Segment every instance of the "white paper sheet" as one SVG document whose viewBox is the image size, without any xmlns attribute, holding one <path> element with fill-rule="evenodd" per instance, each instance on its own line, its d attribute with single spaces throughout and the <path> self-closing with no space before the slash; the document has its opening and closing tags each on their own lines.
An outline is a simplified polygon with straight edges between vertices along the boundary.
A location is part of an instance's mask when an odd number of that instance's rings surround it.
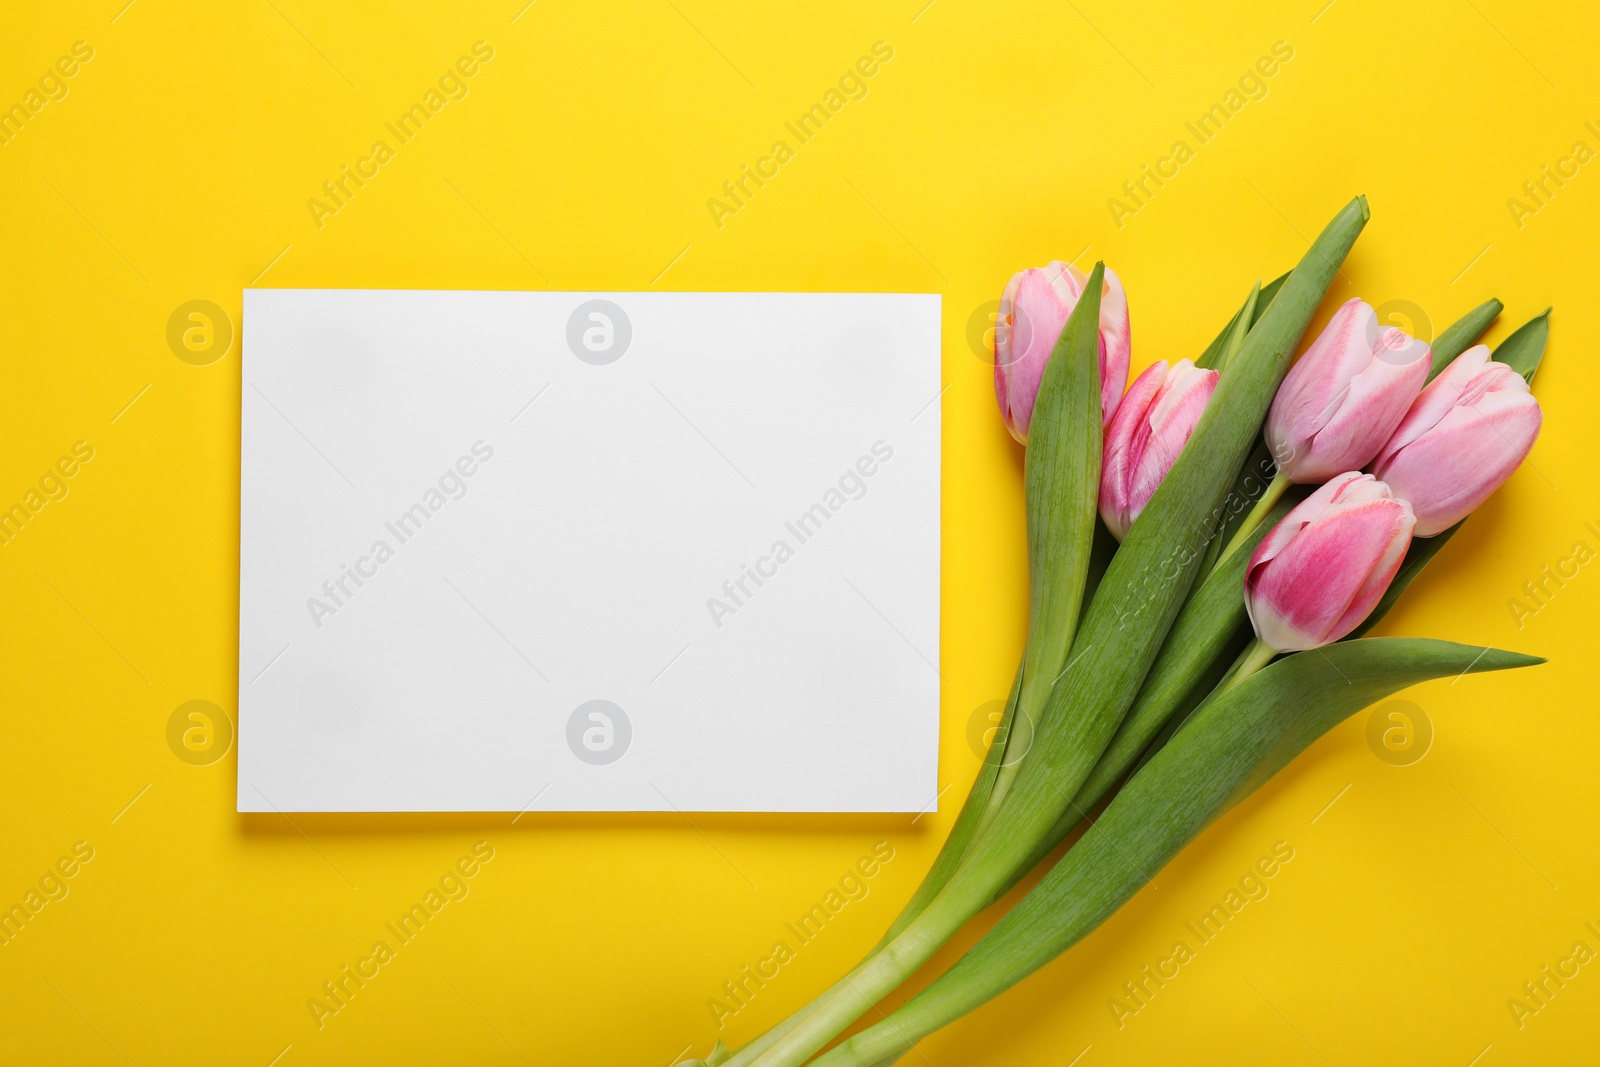
<svg viewBox="0 0 1600 1067">
<path fill-rule="evenodd" d="M 940 302 L 930 295 L 257 290 L 244 292 L 238 810 L 247 811 L 681 810 L 686 811 L 916 811 L 935 808 L 939 691 Z"/>
</svg>

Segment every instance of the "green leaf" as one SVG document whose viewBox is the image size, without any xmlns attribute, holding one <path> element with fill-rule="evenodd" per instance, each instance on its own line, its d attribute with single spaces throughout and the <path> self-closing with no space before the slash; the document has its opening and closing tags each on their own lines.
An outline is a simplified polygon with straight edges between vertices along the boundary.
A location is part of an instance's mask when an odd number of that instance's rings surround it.
<svg viewBox="0 0 1600 1067">
<path fill-rule="evenodd" d="M 924 879 L 873 951 L 891 941 L 935 899 L 958 867 L 989 808 L 996 779 L 1002 766 L 1013 730 L 1022 676 L 1020 667 L 995 735 L 972 787 L 946 839 Z"/>
<path fill-rule="evenodd" d="M 1022 664 L 993 744 L 952 830 L 925 879 L 879 945 L 898 935 L 938 895 L 958 867 L 977 832 L 985 827 L 1003 798 L 1022 758 L 1054 678 L 1059 674 L 1079 623 L 1091 573 L 1097 583 L 1116 545 L 1098 521 L 1098 493 L 1103 446 L 1099 365 L 1099 311 L 1105 267 L 1097 262 L 1047 364 L 1033 411 L 1025 462 L 1031 613 Z"/>
<path fill-rule="evenodd" d="M 1094 825 L 1023 901 L 948 971 L 899 1010 L 817 1060 L 815 1067 L 862 1067 L 879 1062 L 986 1002 L 1061 954 L 1101 924 L 1210 823 L 1258 788 L 1314 741 L 1352 713 L 1405 687 L 1434 678 L 1514 668 L 1544 662 L 1536 656 L 1425 639 L 1381 638 L 1343 643 L 1284 657 L 1206 704 L 1125 786 Z"/>
<path fill-rule="evenodd" d="M 1221 367 L 1220 362 L 1229 340 L 1241 318 L 1248 309 L 1251 314 L 1246 327 L 1247 331 L 1263 315 L 1277 293 L 1289 276 L 1287 272 L 1259 289 L 1253 308 L 1249 297 L 1228 323 L 1195 362 L 1196 366 L 1202 368 Z"/>
<path fill-rule="evenodd" d="M 1290 276 L 1291 272 L 1285 272 L 1262 287 L 1257 307 L 1252 322 L 1252 326 L 1259 320 L 1279 291 L 1287 281 Z"/>
<path fill-rule="evenodd" d="M 1364 198 L 1357 197 L 1335 216 L 1291 274 L 1222 377 L 1193 435 L 1110 563 L 1074 642 L 1072 661 L 1055 678 L 1031 748 L 988 827 L 978 832 L 968 855 L 938 897 L 887 946 L 855 969 L 760 1057 L 761 1067 L 798 1067 L 929 958 L 1008 880 L 1064 811 L 1126 712 L 1194 581 L 1229 490 L 1309 320 L 1370 214 Z M 1088 552 L 1091 529 L 1083 530 L 1083 551 Z M 731 1064 L 745 1067 L 743 1051 Z M 1024 694 L 1032 672 L 1024 667 Z"/>
<path fill-rule="evenodd" d="M 1253 325 L 1256 310 L 1260 303 L 1259 280 L 1252 288 L 1241 308 L 1231 317 L 1227 325 L 1195 362 L 1196 367 L 1203 369 L 1220 368 L 1225 364 L 1231 349 L 1236 351 L 1238 340 Z"/>
<path fill-rule="evenodd" d="M 995 824 L 973 844 L 972 855 L 947 887 L 953 909 L 975 910 L 1019 868 L 1063 813 L 1122 721 L 1189 591 L 1236 474 L 1253 441 L 1300 338 L 1342 262 L 1369 217 L 1365 199 L 1357 197 L 1339 213 L 1292 272 L 1222 378 L 1194 433 L 1116 554 L 1088 610 L 1070 662 L 1056 683 L 1030 752 Z"/>
<path fill-rule="evenodd" d="M 1094 542 L 1091 551 L 1089 568 L 1085 584 L 1083 609 L 1086 611 L 1111 561 L 1119 547 L 1119 543 L 1102 521 L 1096 524 Z"/>
<path fill-rule="evenodd" d="M 1097 537 L 1099 484 L 1103 446 L 1099 351 L 1099 316 L 1105 265 L 1097 263 L 1047 362 L 1031 418 L 1024 471 L 1030 583 L 1030 623 L 1022 661 L 995 740 L 950 833 L 924 880 L 883 938 L 858 968 L 865 965 L 924 912 L 960 867 L 971 844 L 992 821 L 1024 757 L 1017 754 L 1018 739 L 1030 736 L 1077 631 L 1092 558 L 1114 551 L 1114 542 Z M 777 1045 L 779 1057 L 804 1036 L 795 1032 L 812 1023 L 819 1007 L 839 993 L 844 982 L 838 984 L 740 1050 L 728 1067 L 744 1067 Z"/>
<path fill-rule="evenodd" d="M 1503 341 L 1493 352 L 1493 359 L 1506 364 L 1523 376 L 1530 384 L 1543 357 L 1549 333 L 1549 317 L 1552 309 L 1548 308 L 1519 328 Z"/>
<path fill-rule="evenodd" d="M 996 897 L 1002 896 L 1071 832 L 1138 759 L 1141 752 L 1162 727 L 1196 705 L 1226 670 L 1230 660 L 1249 639 L 1249 623 L 1241 592 L 1249 556 L 1258 543 L 1306 493 L 1303 489 L 1282 499 L 1241 548 L 1208 576 L 1183 609 L 1132 708 L 1079 793 L 1025 865 Z M 1462 525 L 1463 521 L 1433 537 L 1413 540 L 1400 570 L 1368 618 L 1344 640 L 1357 640 L 1372 630 Z M 1452 360 L 1475 341 L 1502 306 L 1492 299 L 1465 315 L 1442 334 L 1434 352 L 1445 351 Z M 1502 347 L 1521 337 L 1514 350 L 1530 351 L 1532 336 L 1519 329 Z M 1270 478 L 1270 457 L 1262 445 L 1258 451 L 1268 468 L 1257 481 L 1263 486 Z M 1253 500 L 1260 492 L 1251 493 L 1235 491 Z M 1531 367 L 1537 368 L 1538 352 L 1534 352 Z"/>
<path fill-rule="evenodd" d="M 1180 712 L 1186 711 L 1210 690 L 1244 642 L 1250 626 L 1242 592 L 1248 560 L 1259 542 L 1307 493 L 1303 490 L 1285 495 L 1241 545 L 1210 573 L 1184 606 L 1131 708 L 1075 797 L 1030 856 L 996 897 L 1005 893 L 1064 839 L 1127 773 L 1162 727 Z"/>
<path fill-rule="evenodd" d="M 1208 664 L 1219 658 L 1238 632 L 1249 625 L 1242 591 L 1249 560 L 1257 544 L 1306 495 L 1303 491 L 1285 495 L 1244 542 L 1211 572 L 1183 608 L 1129 712 L 1074 803 L 1082 812 L 1098 803 L 1192 689 Z"/>
<path fill-rule="evenodd" d="M 1025 479 L 1030 589 L 1030 620 L 1022 667 L 1022 689 L 1018 703 L 1026 714 L 1036 713 L 1061 668 L 1076 631 L 1094 537 L 1102 456 L 1102 408 L 1099 366 L 1099 316 L 1104 274 L 1104 263 L 1096 263 L 1046 365 L 1031 418 L 1025 465 Z"/>
<path fill-rule="evenodd" d="M 1264 439 L 1260 436 L 1246 461 L 1241 467 L 1224 506 L 1220 532 L 1208 551 L 1204 573 L 1208 573 L 1215 564 L 1223 546 L 1230 543 L 1276 476 L 1276 464 Z"/>
<path fill-rule="evenodd" d="M 1432 344 L 1432 364 L 1428 379 L 1435 377 L 1453 360 L 1464 351 L 1486 330 L 1503 309 L 1503 304 L 1497 299 L 1492 298 L 1468 313 L 1438 336 Z"/>
</svg>

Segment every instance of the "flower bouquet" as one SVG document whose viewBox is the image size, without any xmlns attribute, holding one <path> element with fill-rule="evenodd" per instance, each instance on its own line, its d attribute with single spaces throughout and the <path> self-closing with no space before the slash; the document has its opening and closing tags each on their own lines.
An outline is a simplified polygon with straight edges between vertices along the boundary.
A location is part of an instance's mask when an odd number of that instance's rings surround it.
<svg viewBox="0 0 1600 1067">
<path fill-rule="evenodd" d="M 1213 820 L 1256 790 L 1335 724 L 1374 701 L 1423 680 L 1538 664 L 1536 657 L 1430 639 L 1364 637 L 1474 510 L 1520 465 L 1538 436 L 1542 414 L 1529 386 L 1546 346 L 1548 311 L 1524 325 L 1493 351 L 1474 343 L 1502 309 L 1494 299 L 1474 309 L 1429 344 L 1386 326 L 1361 299 L 1346 302 L 1291 369 L 1291 359 L 1329 285 L 1370 215 L 1361 196 L 1339 211 L 1291 273 L 1255 289 L 1199 358 L 1151 364 L 1124 393 L 1131 352 L 1128 301 L 1120 278 L 1100 263 L 1086 275 L 1063 262 L 1019 273 L 1004 290 L 996 341 L 996 389 L 1004 422 L 1025 448 L 1030 627 L 1000 727 L 955 824 L 926 878 L 876 947 L 832 988 L 737 1052 L 720 1043 L 698 1065 L 733 1067 L 868 1067 L 893 1063 L 917 1041 L 1005 991 L 1091 933 Z M 1108 797 L 1105 807 L 1030 893 L 961 958 L 904 1005 L 829 1049 L 834 1040 L 927 962 L 958 930 L 1039 865 Z"/>
</svg>

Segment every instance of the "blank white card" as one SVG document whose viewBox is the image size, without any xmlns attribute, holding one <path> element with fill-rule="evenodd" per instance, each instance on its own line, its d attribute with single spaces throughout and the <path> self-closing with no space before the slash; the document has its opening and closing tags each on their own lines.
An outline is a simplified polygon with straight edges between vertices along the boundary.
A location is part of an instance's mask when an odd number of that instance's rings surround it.
<svg viewBox="0 0 1600 1067">
<path fill-rule="evenodd" d="M 940 300 L 931 295 L 252 290 L 244 292 L 238 802 L 239 811 L 918 811 L 935 807 L 939 690 Z"/>
</svg>

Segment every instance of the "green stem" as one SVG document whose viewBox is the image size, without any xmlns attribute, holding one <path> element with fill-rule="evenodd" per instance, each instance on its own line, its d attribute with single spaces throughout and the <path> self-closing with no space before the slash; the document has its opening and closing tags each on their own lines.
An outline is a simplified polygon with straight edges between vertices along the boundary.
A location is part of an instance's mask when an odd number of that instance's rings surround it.
<svg viewBox="0 0 1600 1067">
<path fill-rule="evenodd" d="M 1300 493 L 1286 494 L 1232 557 L 1205 577 L 1201 586 L 1184 606 L 1132 707 L 1083 785 L 1047 835 L 995 896 L 996 901 L 1040 863 L 1116 786 L 1145 753 L 1159 747 L 1151 742 L 1173 718 L 1184 718 L 1232 669 L 1236 657 L 1229 649 L 1245 647 L 1250 628 L 1240 591 L 1249 554 L 1270 527 L 1292 508 Z"/>
<path fill-rule="evenodd" d="M 938 897 L 893 941 L 844 980 L 848 988 L 827 997 L 755 1062 L 759 1067 L 798 1067 L 927 960 L 1004 884 L 1071 801 L 1126 714 L 1195 581 L 1203 554 L 1191 517 L 1218 513 L 1312 314 L 1369 215 L 1364 198 L 1357 197 L 1336 216 L 1300 262 L 1221 380 L 1194 434 L 1110 565 L 1076 637 L 1082 650 L 1055 681 L 1033 745 L 997 819 L 974 841 L 965 859 Z"/>
<path fill-rule="evenodd" d="M 1240 655 L 1232 668 L 1208 699 L 1213 700 L 1225 693 L 1266 666 L 1280 652 L 1256 637 Z"/>
<path fill-rule="evenodd" d="M 1023 675 L 1020 667 L 996 733 L 966 800 L 928 873 L 904 908 L 872 951 L 876 952 L 891 941 L 938 895 L 996 806 L 995 785 L 1008 759 L 1020 758 L 1011 747 L 1014 736 L 1020 732 L 1016 728 Z"/>
<path fill-rule="evenodd" d="M 878 946 L 840 983 L 736 1054 L 725 1067 L 746 1067 L 788 1047 L 818 1026 L 821 1007 L 854 997 L 854 983 L 866 986 L 883 973 L 877 957 L 894 949 L 908 929 L 939 896 L 964 861 L 969 847 L 991 824 L 1026 753 L 1079 625 L 1089 574 L 1098 560 L 1101 569 L 1115 550 L 1114 540 L 1097 537 L 1097 500 L 1103 447 L 1099 366 L 1099 311 L 1104 265 L 1097 263 L 1049 358 L 1036 400 L 1024 470 L 1030 588 L 1030 621 L 1022 661 L 1003 722 L 1004 738 L 998 736 L 950 835 L 920 887 Z"/>
<path fill-rule="evenodd" d="M 1243 543 L 1247 537 L 1263 520 L 1292 483 L 1280 470 L 1275 476 L 1241 526 L 1218 558 L 1225 559 Z"/>
<path fill-rule="evenodd" d="M 1095 930 L 1175 855 L 1224 812 L 1255 791 L 1330 728 L 1360 708 L 1417 682 L 1459 673 L 1509 669 L 1543 662 L 1538 658 L 1498 650 L 1416 639 L 1383 638 L 1333 644 L 1315 654 L 1291 655 L 1213 701 L 1119 793 L 1100 820 L 1027 897 L 946 972 L 899 1009 L 817 1059 L 812 1067 L 874 1067 L 1011 987 Z"/>
<path fill-rule="evenodd" d="M 946 890 L 972 846 L 995 820 L 1007 788 L 1025 759 L 1041 713 L 1022 705 L 1028 691 L 1026 661 L 1019 670 L 1002 722 L 1003 734 L 997 734 L 979 778 L 930 873 L 883 938 L 854 969 L 807 1005 L 742 1049 L 725 1067 L 761 1067 L 769 1062 L 797 1064 L 898 987 L 937 952 L 982 906 L 984 883 L 967 881 L 952 894 Z M 1097 522 L 1088 570 L 1095 584 L 1118 546 L 1107 530 Z M 1050 693 L 1051 685 L 1039 685 L 1032 689 L 1041 703 Z M 981 784 L 986 773 L 993 778 L 989 785 Z"/>
<path fill-rule="evenodd" d="M 961 877 L 971 872 L 964 867 L 936 900 L 895 939 L 856 967 L 822 997 L 818 998 L 766 1052 L 752 1061 L 755 1067 L 797 1067 L 815 1055 L 825 1044 L 909 978 L 949 940 L 980 907 L 986 894 L 982 878 Z"/>
<path fill-rule="evenodd" d="M 1230 673 L 1234 664 L 1219 658 L 1228 647 L 1247 645 L 1251 631 L 1239 592 L 1250 551 L 1303 497 L 1302 492 L 1287 493 L 1246 538 L 1226 567 L 1216 567 L 1224 536 L 1213 537 L 1203 574 L 1202 585 L 1183 610 L 1131 710 L 1084 785 L 1046 837 L 991 901 L 996 903 L 1054 850 L 1136 765 L 1148 759 Z M 1401 569 L 1373 613 L 1344 640 L 1361 638 L 1376 625 L 1415 577 L 1462 524 L 1458 524 L 1434 538 L 1415 540 Z M 1548 310 L 1515 332 L 1495 350 L 1494 357 L 1531 379 L 1542 354 L 1547 334 Z M 1464 315 L 1434 341 L 1434 356 L 1442 367 L 1472 344 L 1503 307 L 1493 298 Z M 1262 442 L 1241 471 L 1232 493 L 1248 498 L 1251 483 L 1272 468 L 1271 455 Z M 1231 323 L 1202 359 L 1214 359 L 1221 353 L 1232 330 Z M 1282 278 L 1262 291 L 1263 301 L 1270 302 Z"/>
</svg>

